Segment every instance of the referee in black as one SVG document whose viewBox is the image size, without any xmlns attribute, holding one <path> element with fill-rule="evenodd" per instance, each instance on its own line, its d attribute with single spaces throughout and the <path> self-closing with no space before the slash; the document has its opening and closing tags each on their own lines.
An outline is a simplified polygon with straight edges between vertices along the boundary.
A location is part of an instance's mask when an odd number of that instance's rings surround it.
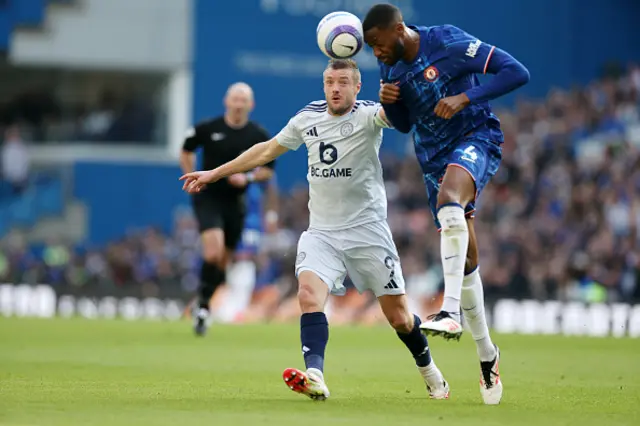
<svg viewBox="0 0 640 426">
<path fill-rule="evenodd" d="M 192 204 L 200 229 L 203 261 L 200 278 L 199 297 L 199 308 L 194 317 L 194 330 L 197 335 L 204 335 L 209 322 L 209 303 L 216 289 L 224 282 L 227 263 L 232 260 L 233 254 L 242 234 L 244 226 L 245 208 L 244 194 L 247 186 L 253 182 L 269 180 L 273 175 L 274 162 L 248 173 L 237 174 L 209 185 L 199 193 L 192 195 Z M 195 171 L 195 151 L 200 147 L 203 151 L 203 163 L 201 169 L 207 170 L 215 168 L 234 159 L 253 145 L 270 139 L 269 134 L 255 122 L 249 120 L 249 116 L 254 106 L 253 92 L 250 86 L 240 82 L 229 86 L 224 99 L 225 111 L 224 115 L 200 123 L 187 132 L 180 158 L 180 165 L 183 173 Z"/>
</svg>

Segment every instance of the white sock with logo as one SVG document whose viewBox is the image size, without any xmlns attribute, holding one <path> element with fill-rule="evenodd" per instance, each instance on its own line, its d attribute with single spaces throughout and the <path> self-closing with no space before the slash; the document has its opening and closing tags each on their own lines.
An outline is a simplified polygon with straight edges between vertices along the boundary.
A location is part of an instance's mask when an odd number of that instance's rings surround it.
<svg viewBox="0 0 640 426">
<path fill-rule="evenodd" d="M 464 210 L 461 205 L 445 205 L 438 210 L 437 217 L 441 225 L 441 256 L 443 267 L 445 288 L 442 309 L 450 314 L 455 321 L 460 321 L 460 301 L 462 289 L 462 283 L 464 276 L 464 270 L 469 240 L 469 233 Z"/>
<path fill-rule="evenodd" d="M 496 355 L 496 350 L 490 336 L 485 313 L 483 288 L 478 267 L 471 273 L 464 277 L 461 296 L 461 306 L 465 322 L 471 333 L 473 338 L 476 343 L 478 355 L 481 361 L 492 361 Z"/>
</svg>

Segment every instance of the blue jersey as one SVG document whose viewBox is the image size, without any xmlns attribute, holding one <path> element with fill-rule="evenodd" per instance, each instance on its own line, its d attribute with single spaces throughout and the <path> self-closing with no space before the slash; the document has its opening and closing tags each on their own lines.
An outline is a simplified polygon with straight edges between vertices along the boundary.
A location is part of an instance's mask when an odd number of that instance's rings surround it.
<svg viewBox="0 0 640 426">
<path fill-rule="evenodd" d="M 480 85 L 476 74 L 486 72 L 495 47 L 484 43 L 460 29 L 451 25 L 428 27 L 408 27 L 420 33 L 420 49 L 413 62 L 408 63 L 401 60 L 391 67 L 379 61 L 382 80 L 386 83 L 397 84 L 400 88 L 399 107 L 405 107 L 414 132 L 415 152 L 425 174 L 434 173 L 442 166 L 437 159 L 439 155 L 445 155 L 456 142 L 471 132 L 480 133 L 487 139 L 499 144 L 503 143 L 503 136 L 497 116 L 493 114 L 488 102 L 474 102 L 448 120 L 438 117 L 433 110 L 442 98 L 457 95 Z"/>
<path fill-rule="evenodd" d="M 262 219 L 263 199 L 263 195 L 265 191 L 265 183 L 261 182 L 254 182 L 248 186 L 245 199 L 246 206 L 245 229 L 250 229 L 260 231 L 262 230 Z"/>
<path fill-rule="evenodd" d="M 245 194 L 245 203 L 246 213 L 244 223 L 244 227 L 241 240 L 236 248 L 236 253 L 246 253 L 253 254 L 257 253 L 260 245 L 263 228 L 262 221 L 262 207 L 263 195 L 266 183 L 262 182 L 256 182 L 249 185 Z"/>
</svg>

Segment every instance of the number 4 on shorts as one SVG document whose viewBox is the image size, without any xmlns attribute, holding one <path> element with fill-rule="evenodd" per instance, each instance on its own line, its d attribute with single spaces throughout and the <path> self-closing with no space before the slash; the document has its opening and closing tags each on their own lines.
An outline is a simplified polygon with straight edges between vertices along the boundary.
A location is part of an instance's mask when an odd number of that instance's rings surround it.
<svg viewBox="0 0 640 426">
<path fill-rule="evenodd" d="M 469 161 L 473 163 L 477 160 L 478 156 L 478 155 L 475 151 L 475 146 L 468 146 L 465 150 L 464 148 L 463 154 L 461 158 L 463 160 Z"/>
</svg>

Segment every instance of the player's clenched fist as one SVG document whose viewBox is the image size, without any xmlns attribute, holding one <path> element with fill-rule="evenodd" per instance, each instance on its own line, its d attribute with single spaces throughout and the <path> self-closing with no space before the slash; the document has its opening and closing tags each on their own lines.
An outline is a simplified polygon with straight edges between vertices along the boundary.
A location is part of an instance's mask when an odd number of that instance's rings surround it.
<svg viewBox="0 0 640 426">
<path fill-rule="evenodd" d="M 216 174 L 214 170 L 210 170 L 206 171 L 200 171 L 188 173 L 179 178 L 184 181 L 183 190 L 189 193 L 195 193 L 199 192 L 209 183 L 213 183 L 219 179 Z"/>
<path fill-rule="evenodd" d="M 380 84 L 380 89 L 379 94 L 380 102 L 384 104 L 388 104 L 395 103 L 399 99 L 400 95 L 400 88 L 396 85 L 388 83 L 383 83 L 381 79 Z"/>
<path fill-rule="evenodd" d="M 463 109 L 470 103 L 469 99 L 465 93 L 461 93 L 461 94 L 449 97 L 444 98 L 439 101 L 434 111 L 436 115 L 447 120 L 450 119 L 457 113 Z"/>
</svg>

